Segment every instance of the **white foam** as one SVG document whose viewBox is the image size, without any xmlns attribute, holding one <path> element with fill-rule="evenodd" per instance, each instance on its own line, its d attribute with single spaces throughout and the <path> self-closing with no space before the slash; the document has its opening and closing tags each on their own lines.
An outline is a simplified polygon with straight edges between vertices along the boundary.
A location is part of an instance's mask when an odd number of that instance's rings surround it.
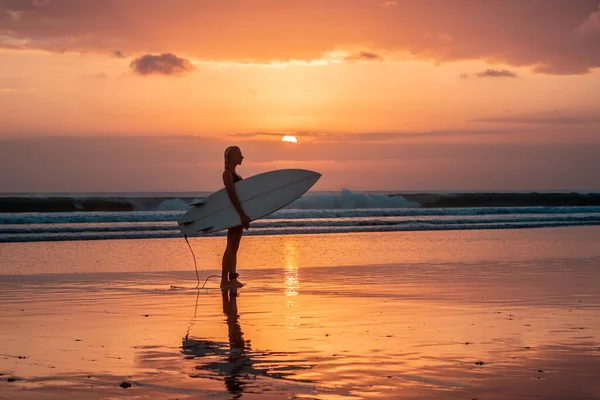
<svg viewBox="0 0 600 400">
<path fill-rule="evenodd" d="M 383 194 L 369 194 L 357 192 L 353 192 L 344 188 L 339 194 L 308 194 L 295 201 L 285 208 L 290 209 L 312 209 L 316 210 L 323 209 L 380 209 L 415 208 L 420 206 L 419 203 L 408 201 L 402 196 L 391 196 Z"/>
<path fill-rule="evenodd" d="M 491 214 L 461 214 L 429 215 L 425 213 L 408 215 L 405 211 L 430 211 L 425 209 L 399 210 L 388 209 L 402 215 L 378 216 L 348 216 L 360 210 L 289 210 L 294 214 L 336 213 L 346 215 L 329 217 L 264 219 L 253 222 L 248 234 L 259 235 L 306 233 L 362 232 L 425 230 L 528 228 L 538 227 L 600 225 L 600 210 L 576 213 L 543 214 L 539 213 Z M 28 215 L 38 220 L 29 219 L 27 224 L 24 220 L 12 220 L 13 224 L 0 224 L 0 242 L 9 242 L 51 240 L 77 240 L 176 237 L 182 236 L 175 222 L 175 212 L 135 212 L 131 213 L 74 213 L 50 214 L 53 218 L 40 221 L 38 216 Z M 93 222 L 72 218 L 77 215 L 83 217 L 97 216 L 106 219 L 126 216 L 138 218 L 126 220 L 107 222 L 98 218 Z M 381 214 L 382 210 L 365 210 L 363 212 Z M 206 236 L 217 236 L 225 234 L 223 231 Z"/>
<path fill-rule="evenodd" d="M 160 204 L 157 208 L 157 211 L 183 211 L 188 209 L 190 204 L 186 201 L 179 199 L 170 199 L 162 202 Z"/>
</svg>

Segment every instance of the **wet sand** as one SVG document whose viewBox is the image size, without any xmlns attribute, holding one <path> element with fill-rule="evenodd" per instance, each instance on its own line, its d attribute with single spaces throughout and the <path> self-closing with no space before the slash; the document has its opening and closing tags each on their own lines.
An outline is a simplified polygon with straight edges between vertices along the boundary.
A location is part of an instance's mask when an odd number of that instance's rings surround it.
<svg viewBox="0 0 600 400">
<path fill-rule="evenodd" d="M 552 229 L 249 237 L 241 241 L 239 273 L 248 286 L 235 293 L 218 290 L 218 280 L 209 280 L 205 289 L 197 290 L 191 255 L 183 240 L 149 240 L 0 244 L 0 399 L 121 399 L 230 399 L 334 399 L 349 398 L 408 399 L 600 399 L 600 245 L 600 227 Z M 202 279 L 218 271 L 219 255 L 225 238 L 193 239 Z M 132 387 L 119 387 L 124 381 Z"/>
</svg>

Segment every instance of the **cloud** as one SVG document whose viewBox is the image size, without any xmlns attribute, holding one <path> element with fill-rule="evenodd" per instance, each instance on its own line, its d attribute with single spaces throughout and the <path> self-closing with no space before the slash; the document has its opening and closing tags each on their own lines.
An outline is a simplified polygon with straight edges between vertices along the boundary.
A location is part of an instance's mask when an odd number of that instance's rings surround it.
<svg viewBox="0 0 600 400">
<path fill-rule="evenodd" d="M 274 60 L 316 60 L 331 51 L 364 45 L 380 50 L 391 57 L 404 56 L 440 63 L 465 60 L 481 60 L 518 67 L 529 67 L 540 74 L 582 74 L 600 66 L 600 11 L 597 0 L 560 1 L 536 0 L 431 0 L 424 2 L 409 0 L 382 1 L 347 0 L 284 2 L 277 0 L 239 0 L 234 3 L 205 0 L 147 0 L 143 2 L 112 0 L 83 1 L 79 0 L 46 1 L 0 0 L 0 47 L 61 51 L 110 53 L 117 49 L 126 54 L 160 54 L 166 51 L 186 55 L 200 61 L 240 61 L 267 63 Z"/>
<path fill-rule="evenodd" d="M 195 70 L 195 67 L 186 59 L 177 57 L 177 56 L 171 53 L 165 53 L 158 55 L 147 54 L 132 61 L 130 65 L 131 69 L 136 73 L 140 75 L 149 75 L 153 74 L 166 75 L 176 75 Z"/>
<path fill-rule="evenodd" d="M 595 115 L 584 115 L 562 111 L 554 110 L 556 111 L 542 112 L 534 114 L 496 116 L 472 119 L 471 122 L 517 124 L 530 124 L 553 125 L 568 125 L 591 124 L 595 124 L 600 123 L 600 117 Z"/>
<path fill-rule="evenodd" d="M 8 19 L 10 21 L 18 21 L 20 16 L 20 14 L 16 11 L 4 8 L 0 8 L 0 20 L 4 19 Z"/>
<path fill-rule="evenodd" d="M 585 35 L 597 33 L 600 33 L 600 5 L 598 5 L 598 10 L 591 13 L 587 19 L 579 26 L 578 30 L 580 34 Z"/>
<path fill-rule="evenodd" d="M 116 58 L 126 58 L 126 57 L 120 50 L 116 50 L 112 52 L 112 56 Z"/>
<path fill-rule="evenodd" d="M 469 136 L 508 134 L 505 130 L 496 130 L 492 129 L 482 130 L 444 130 L 422 131 L 386 132 L 363 132 L 351 133 L 329 132 L 305 132 L 301 131 L 295 132 L 251 132 L 230 134 L 229 137 L 234 137 L 253 140 L 265 140 L 280 139 L 286 135 L 293 135 L 300 139 L 309 139 L 310 142 L 341 142 L 377 143 L 400 142 L 405 140 L 422 139 L 434 137 L 445 138 L 451 138 Z"/>
<path fill-rule="evenodd" d="M 33 5 L 39 7 L 43 7 L 49 5 L 51 2 L 51 0 L 33 0 Z"/>
<path fill-rule="evenodd" d="M 489 69 L 471 75 L 475 77 L 480 79 L 485 78 L 519 78 L 518 74 L 508 70 L 504 69 L 499 70 L 493 69 Z M 468 79 L 472 76 L 466 73 L 464 73 L 459 76 L 463 79 Z"/>
<path fill-rule="evenodd" d="M 501 70 L 489 69 L 486 70 L 475 74 L 478 78 L 501 78 L 505 77 L 510 78 L 516 78 L 519 76 L 515 73 L 504 69 Z"/>
<path fill-rule="evenodd" d="M 373 52 L 367 51 L 362 51 L 360 52 L 348 55 L 345 59 L 347 61 L 379 61 L 384 60 L 382 56 Z"/>
</svg>

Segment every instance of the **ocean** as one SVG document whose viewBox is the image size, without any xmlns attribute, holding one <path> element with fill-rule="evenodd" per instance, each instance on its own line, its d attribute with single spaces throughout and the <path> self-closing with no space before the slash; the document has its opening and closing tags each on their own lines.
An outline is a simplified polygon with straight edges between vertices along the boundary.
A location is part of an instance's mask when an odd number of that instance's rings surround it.
<svg viewBox="0 0 600 400">
<path fill-rule="evenodd" d="M 283 209 L 253 223 L 245 235 L 270 235 L 326 233 L 445 230 L 504 229 L 593 225 L 600 225 L 600 193 L 587 193 L 545 192 L 541 193 L 515 192 L 507 193 L 483 192 L 432 193 L 360 192 L 344 190 L 338 192 L 310 192 Z M 89 194 L 5 194 L 0 197 L 0 242 L 60 241 L 71 240 L 169 238 L 181 236 L 175 220 L 187 210 L 189 202 L 205 197 L 208 193 L 93 193 Z M 218 232 L 210 236 L 220 236 L 226 233 Z"/>
</svg>

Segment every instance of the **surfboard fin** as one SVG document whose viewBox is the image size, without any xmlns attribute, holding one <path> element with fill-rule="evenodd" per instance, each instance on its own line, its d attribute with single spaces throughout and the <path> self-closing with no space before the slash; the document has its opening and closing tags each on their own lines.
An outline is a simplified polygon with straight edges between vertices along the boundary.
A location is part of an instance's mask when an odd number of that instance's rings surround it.
<svg viewBox="0 0 600 400">
<path fill-rule="evenodd" d="M 199 199 L 201 200 L 192 201 L 194 202 L 190 203 L 190 206 L 197 207 L 198 207 L 202 206 L 206 204 L 206 199 Z"/>
</svg>

